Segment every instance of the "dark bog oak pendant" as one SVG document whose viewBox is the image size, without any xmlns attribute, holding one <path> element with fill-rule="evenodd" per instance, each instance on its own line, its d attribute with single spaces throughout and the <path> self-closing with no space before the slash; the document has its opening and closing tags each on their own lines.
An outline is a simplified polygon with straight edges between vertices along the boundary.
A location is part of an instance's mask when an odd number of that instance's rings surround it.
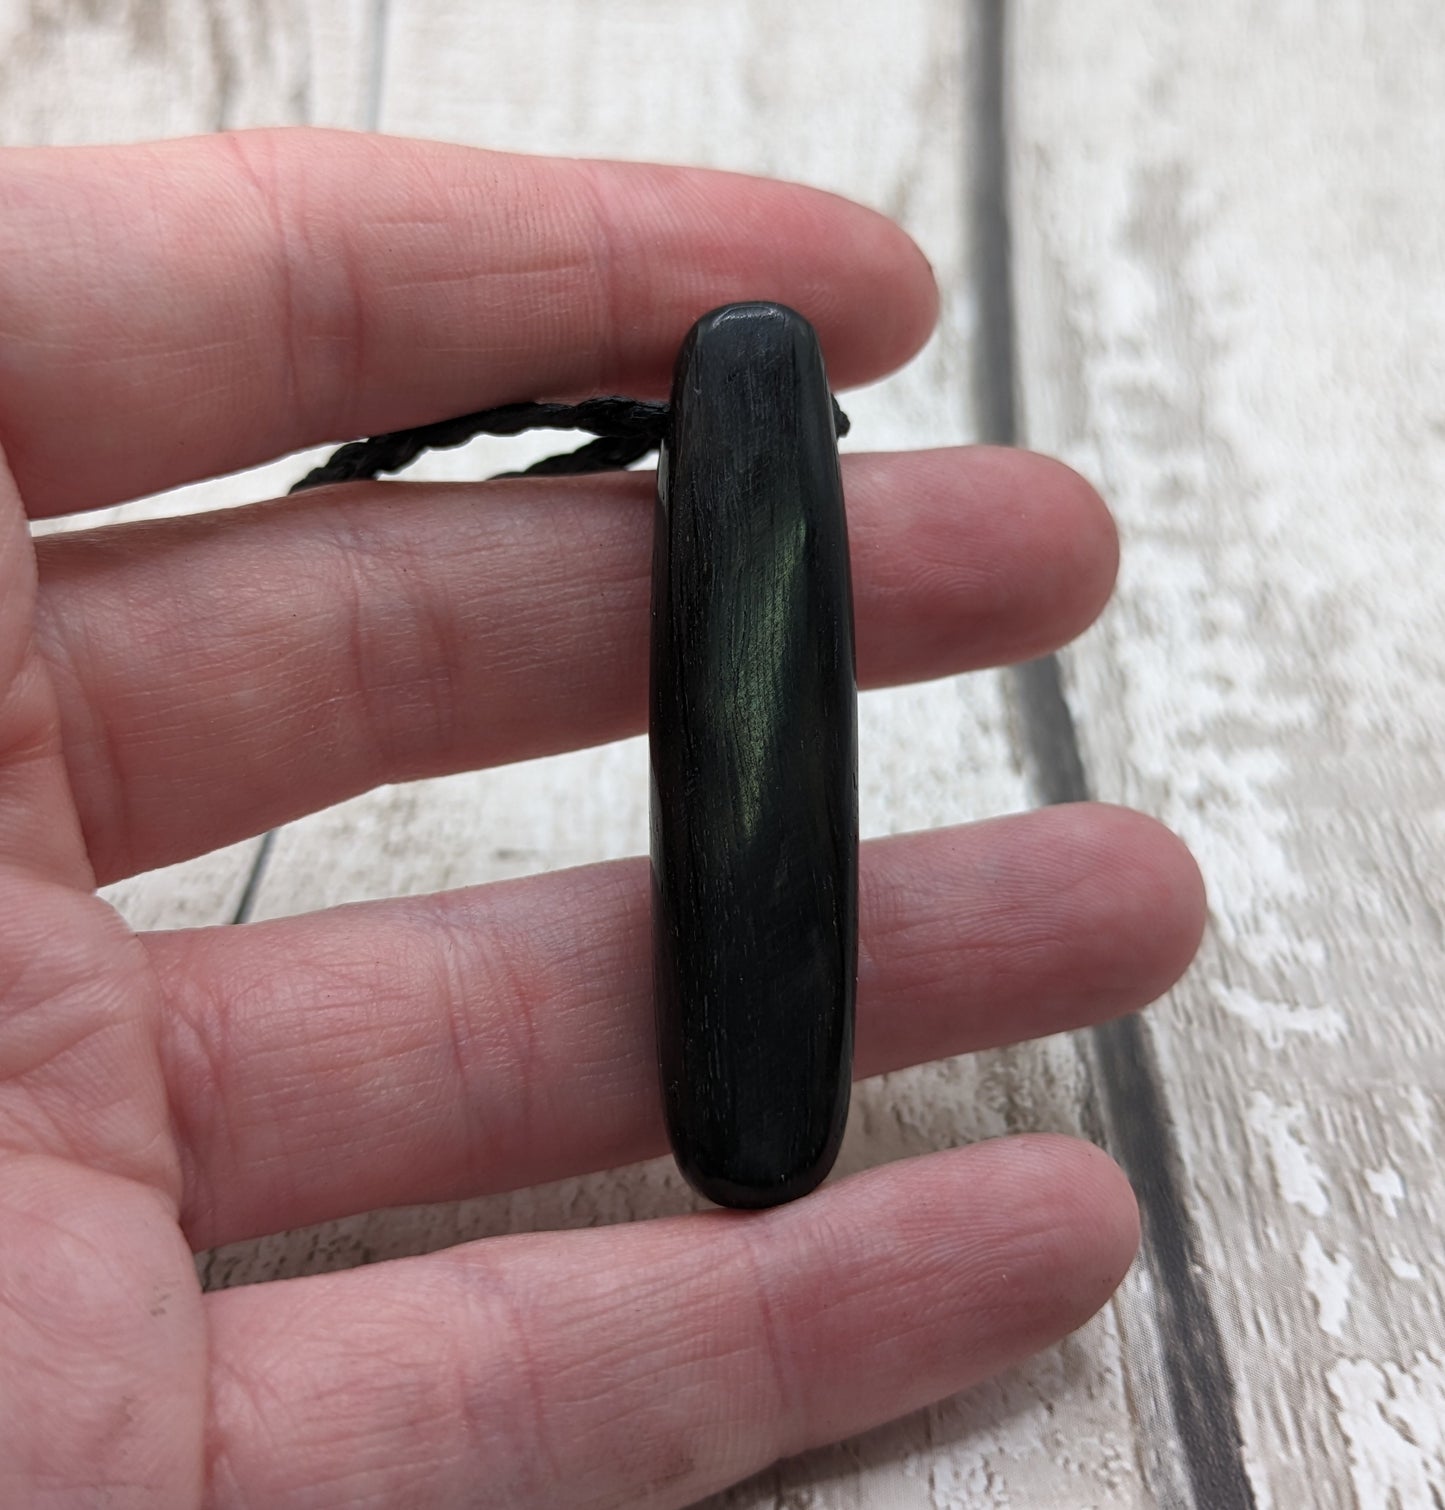
<svg viewBox="0 0 1445 1510">
<path fill-rule="evenodd" d="M 699 320 L 679 353 L 672 394 L 671 431 L 660 458 L 653 558 L 650 716 L 654 988 L 660 1068 L 669 1136 L 678 1164 L 694 1188 L 721 1205 L 762 1208 L 804 1195 L 826 1177 L 841 1141 L 850 1089 L 857 940 L 856 692 L 848 547 L 831 396 L 815 334 L 803 317 L 779 305 L 730 305 Z"/>
</svg>

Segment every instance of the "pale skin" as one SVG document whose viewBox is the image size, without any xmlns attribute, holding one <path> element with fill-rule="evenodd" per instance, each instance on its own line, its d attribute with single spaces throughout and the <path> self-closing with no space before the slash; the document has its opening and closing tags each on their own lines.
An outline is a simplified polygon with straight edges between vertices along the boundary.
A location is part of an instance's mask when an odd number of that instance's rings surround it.
<svg viewBox="0 0 1445 1510">
<path fill-rule="evenodd" d="M 680 1506 L 796 1452 L 907 1413 L 1014 1364 L 1078 1326 L 1105 1302 L 1133 1259 L 1138 1221 L 1128 1182 L 1102 1152 L 1068 1139 L 1023 1135 L 873 1169 L 768 1214 L 703 1213 L 579 1233 L 518 1235 L 353 1271 L 202 1296 L 193 1249 L 378 1207 L 508 1189 L 651 1156 L 663 1147 L 650 1040 L 645 860 L 236 928 L 135 936 L 94 892 L 95 885 L 217 847 L 383 783 L 523 758 L 636 733 L 645 718 L 649 477 L 467 484 L 358 484 L 200 519 L 31 539 L 26 520 L 80 511 L 328 442 L 517 399 L 663 391 L 679 339 L 698 313 L 734 298 L 778 298 L 814 320 L 837 388 L 883 376 L 924 342 L 937 310 L 928 264 L 901 231 L 873 213 L 808 189 L 705 172 L 497 156 L 460 148 L 293 131 L 130 148 L 0 152 L 0 1239 L 0 1504 L 21 1506 Z M 864 846 L 858 1071 L 864 1074 L 1099 1021 L 1153 1001 L 1186 967 L 1203 925 L 1202 886 L 1186 850 L 1148 818 L 1082 805 Z M 1090 486 L 1060 464 L 1018 451 L 951 449 L 846 458 L 862 684 L 898 683 L 1019 660 L 1069 641 L 1106 603 L 1118 559 L 1112 522 Z"/>
</svg>

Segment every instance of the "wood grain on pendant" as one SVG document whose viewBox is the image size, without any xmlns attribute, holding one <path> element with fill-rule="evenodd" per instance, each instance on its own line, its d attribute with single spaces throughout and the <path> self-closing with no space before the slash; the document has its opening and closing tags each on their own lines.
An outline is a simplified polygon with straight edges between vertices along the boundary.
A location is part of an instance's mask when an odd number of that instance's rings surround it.
<svg viewBox="0 0 1445 1510">
<path fill-rule="evenodd" d="M 680 1168 L 694 1187 L 720 1205 L 763 1208 L 807 1194 L 829 1173 L 842 1136 L 850 1088 L 857 944 L 856 691 L 848 547 L 831 396 L 816 336 L 802 316 L 773 303 L 730 305 L 699 320 L 679 353 L 672 396 L 672 429 L 659 466 L 653 561 L 651 714 L 654 987 L 661 1075 L 669 1137 Z"/>
</svg>

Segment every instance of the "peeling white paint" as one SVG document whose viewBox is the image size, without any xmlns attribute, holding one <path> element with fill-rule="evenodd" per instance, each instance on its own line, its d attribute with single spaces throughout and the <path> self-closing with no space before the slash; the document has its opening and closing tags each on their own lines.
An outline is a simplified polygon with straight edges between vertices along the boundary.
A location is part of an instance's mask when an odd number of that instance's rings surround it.
<svg viewBox="0 0 1445 1510">
<path fill-rule="evenodd" d="M 1350 1303 L 1350 1285 L 1354 1266 L 1347 1256 L 1341 1253 L 1332 1256 L 1326 1252 L 1316 1235 L 1312 1232 L 1307 1236 L 1300 1256 L 1305 1276 L 1305 1283 L 1315 1301 L 1322 1330 L 1335 1337 L 1342 1337 Z"/>
<path fill-rule="evenodd" d="M 1021 384 L 1030 442 L 1081 459 L 1115 508 L 1125 543 L 1120 592 L 1099 630 L 1068 655 L 1071 703 L 1096 789 L 1177 824 L 1208 878 L 1212 924 L 1204 958 L 1157 1037 L 1207 1266 L 1219 1279 L 1246 1466 L 1257 1501 L 1306 1510 L 1445 1510 L 1440 1393 L 1415 1351 L 1445 1345 L 1445 1179 L 1445 1053 L 1438 879 L 1445 871 L 1439 728 L 1445 726 L 1444 427 L 1437 376 L 1445 343 L 1445 178 L 1418 170 L 1445 157 L 1440 71 L 1419 64 L 1445 36 L 1440 0 L 1151 7 L 1024 0 L 1017 22 L 1015 191 L 1023 208 L 1015 247 Z M 1149 61 L 1135 70 L 1114 63 L 1112 36 L 1129 31 Z"/>
<path fill-rule="evenodd" d="M 1363 1359 L 1342 1359 L 1327 1373 L 1327 1382 L 1336 1406 L 1336 1418 L 1349 1447 L 1350 1474 L 1358 1504 L 1362 1507 L 1400 1506 L 1402 1510 L 1425 1510 L 1438 1504 L 1439 1466 L 1445 1455 L 1445 1357 L 1422 1351 L 1405 1367 L 1388 1361 L 1382 1365 Z"/>
<path fill-rule="evenodd" d="M 1369 1188 L 1380 1200 L 1390 1218 L 1395 1218 L 1398 1214 L 1399 1204 L 1405 1197 L 1405 1186 L 1397 1170 L 1390 1165 L 1381 1168 L 1365 1170 L 1364 1179 Z"/>
<path fill-rule="evenodd" d="M 1435 1113 L 1430 1099 L 1421 1086 L 1409 1084 L 1405 1089 L 1405 1100 L 1408 1109 L 1401 1112 L 1399 1119 L 1400 1125 L 1420 1148 L 1433 1155 L 1435 1150 Z"/>
<path fill-rule="evenodd" d="M 1301 1207 L 1315 1217 L 1322 1216 L 1330 1209 L 1326 1177 L 1311 1150 L 1297 1130 L 1305 1120 L 1305 1110 L 1302 1106 L 1278 1104 L 1262 1092 L 1256 1092 L 1251 1101 L 1248 1114 L 1249 1126 L 1264 1142 L 1281 1196 L 1289 1203 Z"/>
<path fill-rule="evenodd" d="M 1259 997 L 1245 988 L 1214 982 L 1212 988 L 1214 998 L 1222 1008 L 1256 1031 L 1268 1047 L 1280 1049 L 1291 1036 L 1309 1037 L 1326 1043 L 1339 1042 L 1346 1035 L 1347 1021 L 1341 1012 L 1331 1007 L 1314 1007 Z"/>
</svg>

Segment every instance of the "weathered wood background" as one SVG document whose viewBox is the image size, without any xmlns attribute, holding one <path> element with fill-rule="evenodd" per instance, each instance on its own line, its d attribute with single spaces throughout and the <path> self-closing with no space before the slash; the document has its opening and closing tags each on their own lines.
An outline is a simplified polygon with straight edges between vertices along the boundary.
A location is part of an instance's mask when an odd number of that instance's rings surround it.
<svg viewBox="0 0 1445 1510">
<path fill-rule="evenodd" d="M 853 1167 L 1013 1128 L 1068 1129 L 1108 1141 L 1145 1193 L 1147 1248 L 1118 1301 L 1081 1333 L 1011 1376 L 865 1437 L 784 1465 L 715 1501 L 731 1507 L 1196 1507 L 1436 1507 L 1445 1502 L 1445 1290 L 1440 1265 L 1445 1114 L 1441 877 L 1445 848 L 1445 609 L 1445 9 L 1435 0 L 1140 5 L 1122 0 L 848 0 L 830 5 L 702 0 L 0 0 L 0 142 L 130 139 L 285 121 L 364 127 L 526 150 L 680 160 L 777 173 L 839 190 L 895 215 L 922 241 L 947 289 L 942 331 L 908 372 L 849 401 L 860 446 L 1008 439 L 1061 454 L 1100 483 L 1122 522 L 1126 557 L 1115 606 L 1059 664 L 866 696 L 861 710 L 864 832 L 937 825 L 1087 791 L 1161 815 L 1192 842 L 1212 888 L 1212 936 L 1187 983 L 1142 1022 L 894 1075 L 859 1094 L 844 1160 Z M 113 900 L 139 925 L 176 927 L 451 886 L 645 848 L 645 757 L 639 741 L 520 767 L 379 791 L 283 830 L 258 868 L 259 840 L 113 888 Z M 353 1219 L 204 1256 L 207 1281 L 221 1285 L 363 1261 L 504 1230 L 618 1220 L 690 1204 L 666 1162 L 500 1198 Z M 192 509 L 274 494 L 308 464 L 298 458 L 128 508 Z M 433 475 L 469 475 L 515 462 L 516 449 L 430 462 Z"/>
</svg>

